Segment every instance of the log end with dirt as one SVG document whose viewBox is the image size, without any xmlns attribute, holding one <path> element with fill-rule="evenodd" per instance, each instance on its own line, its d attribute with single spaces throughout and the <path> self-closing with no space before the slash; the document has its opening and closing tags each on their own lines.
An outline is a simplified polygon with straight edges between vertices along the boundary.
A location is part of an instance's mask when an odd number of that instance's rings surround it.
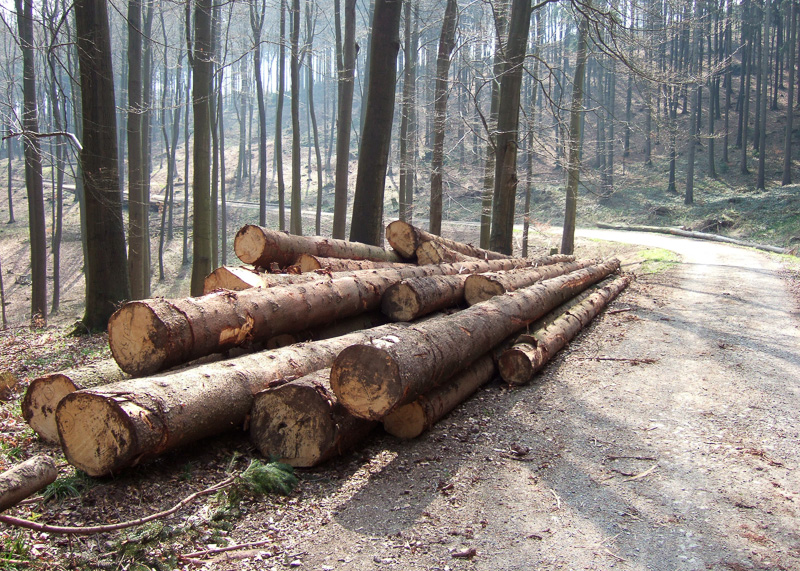
<svg viewBox="0 0 800 571">
<path fill-rule="evenodd" d="M 374 422 L 354 417 L 337 402 L 328 381 L 331 370 L 327 369 L 261 392 L 256 395 L 251 413 L 250 438 L 261 453 L 296 467 L 312 467 L 330 458 L 341 454 L 358 442 L 375 426 Z"/>
<path fill-rule="evenodd" d="M 386 239 L 392 247 L 401 257 L 411 260 L 415 259 L 416 251 L 420 244 L 419 235 L 415 228 L 412 225 L 400 220 L 397 220 L 390 223 L 386 229 Z"/>
<path fill-rule="evenodd" d="M 49 456 L 37 455 L 0 474 L 0 511 L 8 509 L 56 480 L 58 474 L 54 460 Z"/>
<path fill-rule="evenodd" d="M 354 416 L 371 420 L 381 420 L 404 398 L 399 368 L 392 356 L 381 347 L 384 343 L 391 343 L 395 336 L 390 336 L 388 340 L 377 339 L 368 344 L 354 345 L 343 350 L 336 359 L 330 378 L 331 387 L 338 398 Z"/>
</svg>

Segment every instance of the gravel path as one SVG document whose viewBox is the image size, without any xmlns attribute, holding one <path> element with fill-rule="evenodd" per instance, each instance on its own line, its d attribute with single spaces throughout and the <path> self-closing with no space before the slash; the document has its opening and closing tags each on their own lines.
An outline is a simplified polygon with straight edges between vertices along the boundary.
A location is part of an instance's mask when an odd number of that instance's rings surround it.
<svg viewBox="0 0 800 571">
<path fill-rule="evenodd" d="M 791 299 L 774 261 L 762 253 L 729 246 L 657 235 L 588 230 L 581 235 L 673 249 L 685 258 L 678 270 L 640 279 L 613 307 L 628 310 L 604 316 L 548 367 L 536 385 L 513 390 L 491 385 L 420 439 L 405 444 L 380 435 L 351 460 L 332 465 L 324 473 L 339 480 L 307 488 L 308 531 L 290 540 L 305 569 L 624 569 L 689 570 L 800 569 L 800 525 L 797 518 L 800 484 L 796 469 L 800 427 L 796 420 L 800 404 L 800 335 Z M 514 460 L 513 447 L 528 447 L 531 452 Z"/>
</svg>

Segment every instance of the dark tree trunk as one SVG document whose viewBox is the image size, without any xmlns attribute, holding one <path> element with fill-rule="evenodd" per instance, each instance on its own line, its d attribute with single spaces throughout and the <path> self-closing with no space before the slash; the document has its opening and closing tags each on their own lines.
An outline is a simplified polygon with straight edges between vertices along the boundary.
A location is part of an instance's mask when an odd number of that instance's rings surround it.
<svg viewBox="0 0 800 571">
<path fill-rule="evenodd" d="M 281 12 L 280 19 L 280 28 L 278 74 L 278 88 L 276 109 L 275 132 L 274 151 L 278 185 L 279 219 L 279 230 L 285 230 L 285 187 L 283 167 L 282 124 L 282 118 L 284 102 L 285 80 L 285 24 L 286 0 L 281 0 L 280 5 Z"/>
<path fill-rule="evenodd" d="M 292 0 L 291 15 L 291 59 L 290 64 L 292 143 L 291 174 L 292 183 L 291 194 L 290 232 L 297 235 L 302 235 L 301 188 L 301 159 L 299 107 L 300 103 L 300 77 L 299 72 L 300 62 L 299 43 L 300 21 L 300 0 Z"/>
<path fill-rule="evenodd" d="M 764 20 L 762 36 L 761 59 L 761 84 L 760 89 L 761 93 L 760 106 L 758 112 L 761 119 L 759 128 L 756 132 L 759 153 L 757 177 L 757 189 L 765 189 L 765 164 L 767 151 L 766 142 L 767 120 L 767 94 L 769 70 L 770 30 L 773 10 L 769 0 L 765 0 L 764 13 Z"/>
<path fill-rule="evenodd" d="M 17 19 L 19 38 L 23 60 L 23 115 L 22 120 L 25 163 L 25 176 L 28 199 L 32 286 L 31 299 L 31 317 L 46 320 L 47 310 L 46 277 L 47 255 L 43 190 L 42 161 L 40 143 L 38 137 L 38 113 L 36 93 L 36 82 L 33 25 L 33 0 L 16 0 Z"/>
<path fill-rule="evenodd" d="M 193 250 L 191 284 L 191 296 L 202 295 L 204 278 L 211 272 L 211 182 L 210 178 L 211 126 L 211 113 L 210 102 L 213 58 L 212 31 L 212 0 L 197 0 L 195 4 L 194 20 L 195 26 L 195 40 L 192 61 L 193 73 L 194 148 L 193 199 L 194 209 L 193 230 Z"/>
<path fill-rule="evenodd" d="M 350 240 L 376 245 L 382 244 L 384 188 L 391 138 L 396 84 L 396 61 L 399 48 L 399 27 L 402 4 L 401 0 L 376 0 L 370 47 L 370 74 L 367 98 L 366 121 L 363 125 L 352 220 L 359 222 L 351 225 Z"/>
<path fill-rule="evenodd" d="M 82 325 L 89 330 L 105 330 L 110 316 L 119 304 L 130 298 L 130 294 L 118 176 L 116 118 L 110 38 L 106 1 L 100 0 L 77 0 L 74 4 L 81 83 L 83 122 L 83 150 L 80 156 L 83 170 L 87 227 L 87 257 L 85 261 L 86 287 L 86 303 Z"/>
<path fill-rule="evenodd" d="M 261 37 L 266 9 L 264 0 L 260 4 L 250 3 L 250 21 L 254 44 L 253 52 L 254 74 L 256 86 L 256 94 L 258 109 L 258 126 L 259 130 L 258 141 L 259 194 L 259 225 L 266 225 L 267 177 L 266 109 L 265 108 L 263 82 L 261 72 L 262 65 L 261 54 Z"/>
<path fill-rule="evenodd" d="M 506 254 L 511 254 L 513 249 L 512 240 L 517 184 L 516 160 L 521 83 L 530 25 L 531 0 L 512 0 L 508 40 L 505 52 L 505 67 L 501 81 L 496 146 L 495 181 L 494 185 L 490 249 Z"/>
<path fill-rule="evenodd" d="M 788 25 L 790 32 L 790 41 L 788 66 L 789 72 L 787 98 L 786 121 L 784 139 L 784 153 L 783 164 L 782 185 L 787 185 L 792 183 L 791 167 L 794 105 L 794 95 L 797 35 L 796 8 L 795 2 L 793 0 L 790 4 L 789 21 Z"/>
</svg>

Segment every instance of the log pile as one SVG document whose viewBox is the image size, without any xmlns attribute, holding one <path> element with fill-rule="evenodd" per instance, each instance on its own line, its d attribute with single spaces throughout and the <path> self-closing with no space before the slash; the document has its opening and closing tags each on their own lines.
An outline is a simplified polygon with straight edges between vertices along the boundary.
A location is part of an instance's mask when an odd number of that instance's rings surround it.
<svg viewBox="0 0 800 571">
<path fill-rule="evenodd" d="M 60 442 L 68 461 L 91 476 L 113 474 L 172 449 L 227 430 L 249 426 L 251 440 L 263 454 L 296 466 L 313 466 L 349 449 L 381 421 L 386 431 L 402 438 L 417 437 L 499 373 L 512 384 L 527 383 L 535 372 L 627 284 L 627 278 L 608 278 L 619 271 L 619 261 L 582 260 L 560 255 L 514 258 L 440 238 L 397 220 L 386 229 L 391 250 L 338 240 L 294 236 L 249 225 L 238 231 L 235 252 L 247 266 L 217 268 L 206 280 L 206 294 L 197 298 L 141 300 L 124 304 L 109 320 L 109 342 L 114 361 L 90 369 L 62 372 L 32 382 L 23 403 L 24 418 L 44 440 Z"/>
</svg>

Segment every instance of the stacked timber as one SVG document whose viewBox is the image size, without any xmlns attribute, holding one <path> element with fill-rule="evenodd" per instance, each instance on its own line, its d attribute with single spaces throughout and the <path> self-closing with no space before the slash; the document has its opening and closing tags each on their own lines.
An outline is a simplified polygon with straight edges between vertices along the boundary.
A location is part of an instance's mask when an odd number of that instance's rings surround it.
<svg viewBox="0 0 800 571">
<path fill-rule="evenodd" d="M 509 377 L 508 383 L 525 383 L 536 370 L 626 284 L 626 280 L 607 281 L 608 276 L 619 271 L 618 261 L 581 260 L 559 255 L 517 259 L 435 236 L 398 220 L 386 229 L 393 250 L 319 237 L 299 237 L 247 225 L 237 233 L 236 254 L 248 266 L 219 268 L 206 278 L 206 295 L 193 298 L 140 300 L 123 305 L 109 320 L 109 343 L 114 360 L 105 371 L 71 371 L 30 383 L 44 388 L 25 396 L 25 417 L 44 440 L 60 442 L 68 461 L 91 476 L 111 475 L 173 449 L 215 434 L 248 425 L 252 441 L 263 454 L 297 466 L 312 467 L 355 446 L 379 422 L 392 434 L 406 439 L 418 436 L 498 374 L 498 361 L 526 371 L 527 380 Z M 467 296 L 472 281 L 480 297 Z M 518 365 L 520 352 L 531 366 Z M 582 293 L 604 279 L 601 287 Z M 408 322 L 385 325 L 386 320 Z"/>
</svg>

